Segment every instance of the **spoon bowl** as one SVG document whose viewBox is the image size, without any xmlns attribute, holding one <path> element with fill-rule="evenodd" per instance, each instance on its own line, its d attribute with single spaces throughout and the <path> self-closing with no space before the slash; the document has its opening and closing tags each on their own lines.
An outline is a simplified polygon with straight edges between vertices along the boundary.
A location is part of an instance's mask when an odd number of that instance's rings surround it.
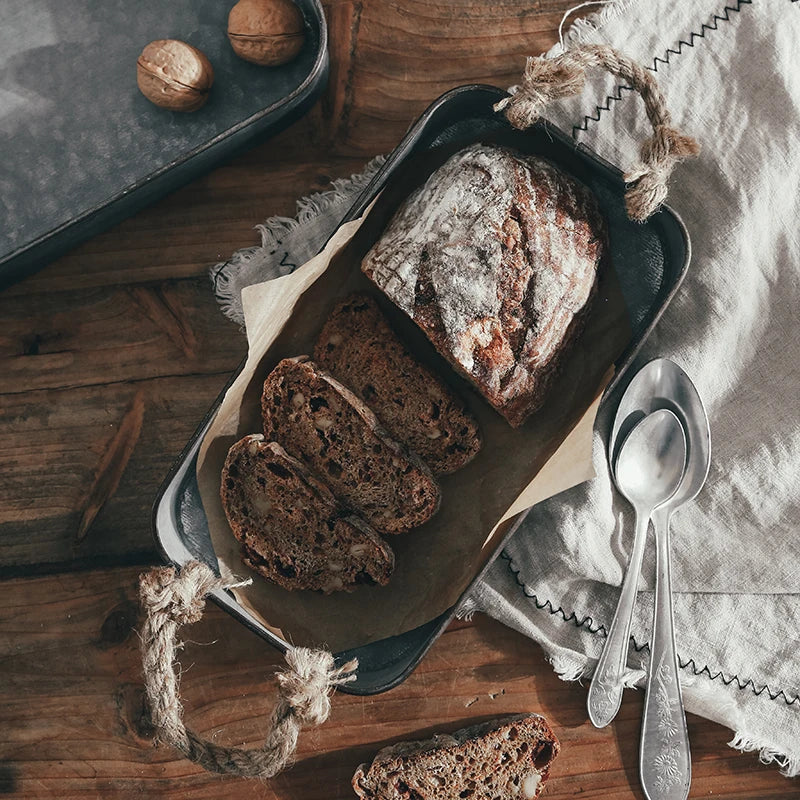
<svg viewBox="0 0 800 800">
<path fill-rule="evenodd" d="M 681 485 L 665 506 L 673 510 L 694 499 L 704 484 L 709 470 L 710 460 L 710 427 L 703 403 L 694 385 L 686 373 L 674 362 L 665 358 L 658 358 L 649 362 L 637 372 L 625 391 L 617 411 L 609 441 L 609 462 L 612 466 L 612 474 L 616 480 L 615 466 L 623 443 L 634 426 L 646 416 L 659 409 L 669 409 L 676 415 L 684 427 L 687 448 L 686 467 Z"/>
<path fill-rule="evenodd" d="M 617 461 L 616 480 L 621 492 L 637 510 L 647 507 L 651 511 L 671 498 L 678 488 L 684 473 L 686 461 L 686 442 L 683 427 L 675 414 L 666 409 L 660 409 L 645 417 L 633 429 L 624 441 Z"/>
</svg>

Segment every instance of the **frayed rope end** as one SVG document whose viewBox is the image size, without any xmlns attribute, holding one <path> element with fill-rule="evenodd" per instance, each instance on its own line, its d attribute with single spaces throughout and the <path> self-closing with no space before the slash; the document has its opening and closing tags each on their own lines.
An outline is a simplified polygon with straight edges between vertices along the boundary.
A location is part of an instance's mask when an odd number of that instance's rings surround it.
<svg viewBox="0 0 800 800">
<path fill-rule="evenodd" d="M 540 117 L 545 107 L 554 100 L 580 93 L 584 87 L 585 69 L 568 57 L 560 56 L 553 59 L 538 57 L 529 57 L 526 62 L 522 85 L 514 87 L 515 91 L 508 97 L 504 98 L 494 105 L 494 111 L 505 111 L 505 115 L 510 124 L 519 129 L 524 129 L 534 124 Z"/>
<path fill-rule="evenodd" d="M 287 651 L 286 658 L 289 669 L 277 675 L 281 696 L 302 724 L 318 725 L 326 721 L 330 713 L 330 696 L 337 686 L 348 683 L 356 679 L 355 671 L 359 662 L 355 659 L 337 668 L 332 654 L 328 651 L 299 647 L 294 647 Z"/>
<path fill-rule="evenodd" d="M 701 148 L 694 138 L 684 135 L 668 125 L 660 125 L 642 145 L 640 155 L 643 162 L 624 174 L 624 179 L 628 185 L 625 195 L 626 210 L 633 221 L 643 222 L 660 208 L 666 200 L 668 189 L 668 180 L 675 166 L 684 159 L 698 155 Z"/>
</svg>

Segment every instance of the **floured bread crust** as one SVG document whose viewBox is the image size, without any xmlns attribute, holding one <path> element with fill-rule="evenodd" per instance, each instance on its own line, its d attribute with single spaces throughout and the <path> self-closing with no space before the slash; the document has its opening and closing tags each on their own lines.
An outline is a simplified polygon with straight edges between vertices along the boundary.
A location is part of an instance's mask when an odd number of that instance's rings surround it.
<svg viewBox="0 0 800 800">
<path fill-rule="evenodd" d="M 547 388 L 560 360 L 578 333 L 596 286 L 598 265 L 606 249 L 606 228 L 595 199 L 587 188 L 543 159 L 520 155 L 506 148 L 477 144 L 456 153 L 407 199 L 361 264 L 363 272 L 421 327 L 440 353 L 475 384 L 488 401 L 514 425 L 519 425 L 543 403 Z"/>
</svg>

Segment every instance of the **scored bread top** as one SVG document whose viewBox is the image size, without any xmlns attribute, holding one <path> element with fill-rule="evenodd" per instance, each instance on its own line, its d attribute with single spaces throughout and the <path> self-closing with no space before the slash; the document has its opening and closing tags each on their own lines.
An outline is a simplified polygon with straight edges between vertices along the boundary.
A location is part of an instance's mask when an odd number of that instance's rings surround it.
<svg viewBox="0 0 800 800">
<path fill-rule="evenodd" d="M 300 462 L 288 455 L 278 443 L 265 441 L 261 434 L 245 436 L 230 448 L 222 473 L 221 500 L 232 531 L 242 545 L 243 561 L 261 575 L 287 589 L 312 589 L 328 593 L 340 590 L 352 591 L 359 584 L 386 584 L 393 570 L 394 558 L 392 551 L 364 521 L 345 512 L 336 502 L 329 489 L 310 474 Z"/>
<path fill-rule="evenodd" d="M 594 294 L 598 264 L 605 250 L 606 228 L 594 197 L 586 187 L 545 160 L 493 145 L 475 144 L 455 154 L 406 200 L 362 262 L 362 271 L 420 326 L 440 353 L 477 386 L 491 404 L 516 426 L 541 404 L 561 355 L 580 329 L 576 324 Z"/>
<path fill-rule="evenodd" d="M 437 511 L 440 500 L 440 491 L 428 467 L 417 457 L 389 436 L 370 409 L 348 389 L 318 367 L 306 356 L 281 360 L 265 380 L 262 398 L 264 432 L 267 438 L 280 442 L 289 453 L 299 459 L 325 482 L 337 498 L 356 512 L 380 533 L 401 533 L 424 523 Z"/>
<path fill-rule="evenodd" d="M 549 774 L 550 766 L 560 750 L 560 744 L 544 718 L 538 715 L 520 714 L 497 719 L 459 730 L 452 734 L 440 734 L 426 740 L 398 743 L 382 749 L 369 765 L 360 764 L 351 781 L 357 795 L 366 800 L 449 800 L 460 797 L 475 800 L 507 800 L 513 798 L 532 800 L 540 795 Z"/>
<path fill-rule="evenodd" d="M 481 448 L 481 439 L 477 421 L 464 404 L 444 382 L 414 358 L 392 329 L 374 299 L 362 294 L 355 294 L 338 303 L 329 316 L 317 340 L 314 359 L 346 385 L 366 403 L 393 436 L 419 455 L 435 473 L 441 474 L 455 471 L 470 461 Z"/>
</svg>

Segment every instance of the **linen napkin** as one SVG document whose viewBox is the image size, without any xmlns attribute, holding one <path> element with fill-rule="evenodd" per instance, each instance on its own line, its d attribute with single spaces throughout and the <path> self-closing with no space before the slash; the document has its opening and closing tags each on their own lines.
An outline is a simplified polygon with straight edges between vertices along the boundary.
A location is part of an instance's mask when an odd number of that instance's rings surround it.
<svg viewBox="0 0 800 800">
<path fill-rule="evenodd" d="M 789 0 L 738 0 L 732 3 L 617 0 L 571 28 L 563 44 L 609 43 L 655 71 L 677 128 L 701 141 L 701 157 L 679 166 L 672 178 L 669 201 L 688 225 L 695 255 L 685 283 L 647 344 L 639 363 L 659 355 L 673 358 L 692 376 L 708 408 L 712 433 L 712 466 L 706 487 L 695 502 L 675 514 L 672 527 L 676 633 L 686 709 L 732 728 L 734 748 L 757 751 L 762 761 L 776 763 L 788 777 L 800 774 L 800 538 L 795 534 L 800 516 L 800 317 L 800 75 L 795 64 L 800 51 L 800 2 Z M 592 674 L 616 605 L 632 540 L 633 514 L 613 489 L 605 461 L 605 445 L 619 394 L 608 401 L 595 426 L 594 463 L 599 477 L 536 506 L 488 575 L 460 609 L 461 616 L 480 610 L 540 642 L 561 678 L 577 681 Z M 242 286 L 287 272 L 286 264 L 300 264 L 322 244 L 377 166 L 374 161 L 365 173 L 300 203 L 300 221 L 274 218 L 262 226 L 263 246 L 246 250 L 212 271 L 217 294 L 230 318 L 242 322 L 238 296 Z M 638 96 L 602 72 L 595 74 L 580 97 L 549 107 L 545 116 L 623 169 L 633 164 L 648 127 Z M 643 685 L 652 615 L 653 547 L 648 547 L 633 630 L 628 685 Z"/>
</svg>

